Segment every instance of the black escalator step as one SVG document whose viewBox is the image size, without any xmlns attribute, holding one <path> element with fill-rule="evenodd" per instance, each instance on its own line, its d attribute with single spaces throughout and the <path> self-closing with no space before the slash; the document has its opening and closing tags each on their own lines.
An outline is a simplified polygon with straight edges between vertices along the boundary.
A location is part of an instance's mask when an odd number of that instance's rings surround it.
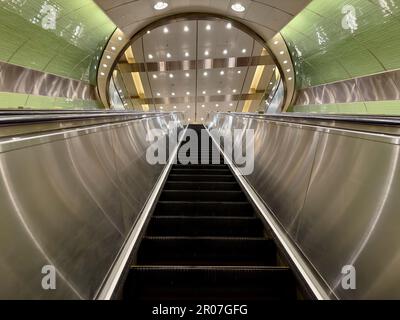
<svg viewBox="0 0 400 320">
<path fill-rule="evenodd" d="M 233 175 L 232 174 L 222 175 L 208 175 L 204 174 L 186 175 L 178 174 L 180 175 L 170 174 L 168 178 L 168 181 L 204 181 L 211 182 L 215 181 L 224 182 L 232 182 L 236 181 Z"/>
<path fill-rule="evenodd" d="M 272 266 L 276 265 L 276 247 L 273 241 L 263 238 L 231 238 L 209 237 L 144 237 L 138 252 L 137 261 L 137 265 L 174 265 L 197 266 L 241 266 L 245 265 L 264 266 Z"/>
<path fill-rule="evenodd" d="M 207 165 L 197 164 L 199 165 L 179 165 L 177 164 L 173 166 L 173 169 L 202 169 L 206 170 L 221 169 L 229 169 L 229 168 L 226 164 L 214 165 L 211 164 Z"/>
<path fill-rule="evenodd" d="M 164 190 L 224 190 L 228 191 L 233 190 L 240 190 L 240 185 L 236 182 L 206 182 L 202 181 L 192 182 L 172 182 L 170 181 L 165 184 Z"/>
<path fill-rule="evenodd" d="M 262 237 L 263 235 L 264 227 L 260 219 L 253 217 L 201 217 L 179 216 L 165 216 L 161 217 L 153 217 L 148 225 L 146 236 L 160 236 L 164 237 L 177 236 L 179 237 L 184 236 L 198 236 L 202 237 L 206 236 L 213 237 Z"/>
<path fill-rule="evenodd" d="M 163 216 L 167 215 L 170 216 L 176 215 L 205 216 L 254 216 L 254 210 L 249 202 L 199 202 L 169 201 L 159 201 L 155 210 L 154 216 L 162 215 Z"/>
<path fill-rule="evenodd" d="M 160 199 L 160 201 L 213 201 L 220 202 L 218 201 L 227 202 L 241 202 L 246 201 L 246 195 L 241 191 L 224 191 L 217 190 L 212 191 L 202 190 L 167 190 L 162 192 Z"/>
<path fill-rule="evenodd" d="M 153 267 L 147 266 L 134 266 L 130 270 L 124 291 L 124 299 L 128 299 L 134 302 L 143 301 L 151 302 L 170 301 L 242 301 L 291 300 L 296 298 L 296 285 L 295 280 L 290 270 L 284 267 L 190 267 L 170 266 L 166 267 L 158 266 Z"/>
<path fill-rule="evenodd" d="M 232 174 L 230 170 L 228 168 L 222 169 L 204 169 L 200 168 L 192 169 L 174 169 L 174 167 L 171 171 L 171 174 L 175 174 L 192 175 L 200 174 L 213 175 L 227 175 Z"/>
</svg>

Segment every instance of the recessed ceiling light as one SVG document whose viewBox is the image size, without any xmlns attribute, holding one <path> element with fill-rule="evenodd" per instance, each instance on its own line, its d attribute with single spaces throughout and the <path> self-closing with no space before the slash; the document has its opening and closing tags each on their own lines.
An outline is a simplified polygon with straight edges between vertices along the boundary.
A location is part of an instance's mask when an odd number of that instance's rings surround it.
<svg viewBox="0 0 400 320">
<path fill-rule="evenodd" d="M 219 107 L 219 104 L 216 104 L 216 107 Z"/>
<path fill-rule="evenodd" d="M 100 73 L 102 77 L 103 76 L 106 74 L 103 72 Z"/>
<path fill-rule="evenodd" d="M 238 70 L 237 73 L 240 74 L 241 74 L 241 70 Z"/>
<path fill-rule="evenodd" d="M 163 107 L 161 105 L 160 109 L 163 110 Z"/>
<path fill-rule="evenodd" d="M 210 31 L 211 30 L 211 26 L 209 23 L 206 27 L 206 30 Z"/>
<path fill-rule="evenodd" d="M 228 29 L 232 29 L 232 23 L 227 23 L 226 28 Z"/>
<path fill-rule="evenodd" d="M 289 62 L 286 60 L 282 62 L 285 64 L 287 64 Z"/>
<path fill-rule="evenodd" d="M 112 56 L 108 55 L 105 57 L 109 60 L 112 58 L 110 57 Z"/>
<path fill-rule="evenodd" d="M 190 73 L 186 73 L 185 75 L 188 79 L 190 77 Z"/>
<path fill-rule="evenodd" d="M 109 66 L 107 64 L 103 64 L 103 67 L 106 68 Z"/>
<path fill-rule="evenodd" d="M 185 52 L 185 57 L 189 57 L 189 52 Z"/>
<path fill-rule="evenodd" d="M 218 90 L 217 93 L 220 94 L 221 94 L 221 90 Z"/>
<path fill-rule="evenodd" d="M 161 94 L 160 93 L 156 93 L 157 96 L 161 96 Z"/>
<path fill-rule="evenodd" d="M 283 55 L 284 53 L 284 51 L 280 51 L 280 55 Z"/>
<path fill-rule="evenodd" d="M 242 49 L 242 52 L 243 54 L 247 52 L 247 49 L 243 48 L 245 49 Z"/>
<path fill-rule="evenodd" d="M 228 50 L 226 49 L 224 49 L 223 52 L 224 55 L 227 55 L 228 54 Z"/>
<path fill-rule="evenodd" d="M 206 95 L 206 91 L 203 91 L 202 94 L 205 95 Z"/>
<path fill-rule="evenodd" d="M 122 89 L 117 90 L 120 92 L 118 93 L 122 93 L 123 92 Z"/>
<path fill-rule="evenodd" d="M 111 48 L 112 51 L 115 51 L 116 49 L 113 45 Z"/>
<path fill-rule="evenodd" d="M 159 1 L 154 4 L 154 9 L 157 10 L 163 10 L 167 8 L 168 7 L 168 3 L 164 1 Z"/>
<path fill-rule="evenodd" d="M 205 105 L 204 104 L 200 107 L 205 108 Z"/>
<path fill-rule="evenodd" d="M 233 105 L 233 103 L 230 103 L 229 106 L 232 107 Z"/>
<path fill-rule="evenodd" d="M 172 78 L 170 79 L 174 78 L 174 76 L 171 72 L 171 74 L 169 74 L 169 78 Z"/>
<path fill-rule="evenodd" d="M 153 78 L 156 79 L 159 77 L 155 74 L 153 74 Z"/>
<path fill-rule="evenodd" d="M 225 75 L 225 71 L 222 70 L 220 73 L 221 76 Z"/>
<path fill-rule="evenodd" d="M 165 34 L 169 33 L 169 29 L 166 27 L 165 26 L 163 30 L 164 34 Z"/>
<path fill-rule="evenodd" d="M 289 77 L 288 80 L 291 81 L 292 79 L 292 77 Z"/>
<path fill-rule="evenodd" d="M 204 118 L 201 118 L 201 121 L 204 121 Z"/>
<path fill-rule="evenodd" d="M 271 85 L 274 83 L 272 82 L 268 83 Z"/>
<path fill-rule="evenodd" d="M 203 74 L 204 76 L 208 76 L 208 72 L 206 70 Z"/>
<path fill-rule="evenodd" d="M 277 40 L 273 43 L 276 45 L 280 42 Z"/>
<path fill-rule="evenodd" d="M 291 69 L 290 69 L 285 70 L 289 73 L 290 71 L 291 73 Z"/>
<path fill-rule="evenodd" d="M 123 39 L 120 35 L 118 38 L 119 41 L 122 41 Z"/>
<path fill-rule="evenodd" d="M 235 10 L 233 11 L 237 12 L 241 13 L 245 11 L 247 9 L 240 3 L 235 3 L 231 6 L 232 10 Z"/>
<path fill-rule="evenodd" d="M 172 92 L 171 95 L 174 96 L 176 95 L 175 92 Z"/>
<path fill-rule="evenodd" d="M 186 95 L 190 95 L 190 92 L 186 92 Z"/>
<path fill-rule="evenodd" d="M 168 52 L 166 56 L 168 57 L 166 58 L 171 58 L 173 56 L 169 53 Z"/>
<path fill-rule="evenodd" d="M 204 54 L 205 56 L 209 56 L 209 51 L 207 49 Z"/>
<path fill-rule="evenodd" d="M 153 59 L 155 57 L 151 54 L 149 54 L 148 57 L 149 59 Z"/>
<path fill-rule="evenodd" d="M 178 106 L 173 106 L 174 109 L 178 108 L 176 107 Z"/>
<path fill-rule="evenodd" d="M 233 89 L 232 92 L 235 93 L 238 91 L 235 89 Z"/>
<path fill-rule="evenodd" d="M 188 117 L 188 121 L 191 121 L 190 117 L 189 119 Z"/>
<path fill-rule="evenodd" d="M 150 34 L 152 32 L 149 30 L 148 29 L 147 34 Z"/>
<path fill-rule="evenodd" d="M 189 105 L 187 105 L 187 108 L 190 109 L 192 107 Z"/>
<path fill-rule="evenodd" d="M 184 28 L 184 32 L 189 32 L 190 30 L 188 26 L 185 26 Z"/>
</svg>

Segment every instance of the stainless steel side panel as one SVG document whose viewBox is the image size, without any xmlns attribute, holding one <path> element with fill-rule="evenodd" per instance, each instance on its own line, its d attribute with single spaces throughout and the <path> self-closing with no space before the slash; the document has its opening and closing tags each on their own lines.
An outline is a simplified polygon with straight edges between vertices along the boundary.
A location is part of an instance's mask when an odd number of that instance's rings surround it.
<svg viewBox="0 0 400 320">
<path fill-rule="evenodd" d="M 316 125 L 308 125 L 261 119 L 247 115 L 216 114 L 210 123 L 210 129 L 218 129 L 222 132 L 235 129 L 255 129 L 255 168 L 253 174 L 246 177 L 254 189 L 269 208 L 314 269 L 321 277 L 321 281 L 329 286 L 332 291 L 331 295 L 343 299 L 400 299 L 400 227 L 400 217 L 399 213 L 400 201 L 400 149 L 398 137 L 387 135 L 348 130 L 332 129 Z M 355 266 L 356 273 L 356 290 L 345 290 L 342 286 L 342 268 L 347 265 Z"/>
<path fill-rule="evenodd" d="M 89 299 L 94 298 L 105 278 L 144 205 L 163 168 L 163 165 L 149 166 L 144 155 L 149 144 L 146 140 L 147 128 L 167 129 L 166 125 L 169 121 L 176 120 L 176 115 L 167 115 L 92 128 L 28 138 L 23 141 L 5 142 L 0 144 L 9 144 L 0 155 L 0 299 Z M 44 265 L 54 265 L 57 271 L 56 290 L 44 291 L 41 284 L 44 276 L 41 272 Z"/>
</svg>

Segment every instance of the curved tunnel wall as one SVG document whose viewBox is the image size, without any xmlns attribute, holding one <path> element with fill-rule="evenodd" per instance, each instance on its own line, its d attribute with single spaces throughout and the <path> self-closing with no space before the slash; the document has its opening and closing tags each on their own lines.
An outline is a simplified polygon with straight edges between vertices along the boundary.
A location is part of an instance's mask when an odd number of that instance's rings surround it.
<svg viewBox="0 0 400 320">
<path fill-rule="evenodd" d="M 338 0 L 332 1 L 314 0 L 296 17 L 284 28 L 281 32 L 287 43 L 296 69 L 296 83 L 299 90 L 295 106 L 288 110 L 299 112 L 391 114 L 400 114 L 400 71 L 400 57 L 398 53 L 400 49 L 400 0 Z"/>
<path fill-rule="evenodd" d="M 80 109 L 101 107 L 95 96 L 96 72 L 100 55 L 110 35 L 114 31 L 115 26 L 97 5 L 91 0 L 17 0 L 13 1 L 1 1 L 0 6 L 0 40 L 2 44 L 0 48 L 0 108 L 38 108 L 42 109 L 75 108 Z"/>
</svg>

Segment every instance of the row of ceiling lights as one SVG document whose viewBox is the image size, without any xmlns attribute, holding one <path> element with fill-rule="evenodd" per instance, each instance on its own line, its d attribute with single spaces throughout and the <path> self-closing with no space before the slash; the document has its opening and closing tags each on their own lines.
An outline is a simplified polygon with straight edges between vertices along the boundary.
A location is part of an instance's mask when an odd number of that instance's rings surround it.
<svg viewBox="0 0 400 320">
<path fill-rule="evenodd" d="M 237 89 L 233 89 L 232 92 L 234 94 L 238 93 L 237 92 Z M 157 97 L 160 97 L 162 93 L 158 92 L 156 94 Z M 191 92 L 187 91 L 186 94 L 188 96 L 192 95 L 191 94 Z M 176 94 L 177 93 L 173 92 L 172 91 L 171 96 L 176 96 Z M 217 90 L 217 93 L 220 94 L 223 92 L 221 90 Z M 202 91 L 202 94 L 205 95 L 208 93 L 206 91 Z"/>
<path fill-rule="evenodd" d="M 237 2 L 233 4 L 232 3 L 231 8 L 232 10 L 239 13 L 243 13 L 246 9 L 246 7 L 242 4 L 239 2 Z M 154 9 L 160 11 L 166 9 L 169 5 L 167 1 L 157 1 L 154 5 Z"/>
<path fill-rule="evenodd" d="M 208 49 L 204 52 L 204 56 L 206 56 L 206 57 L 210 55 L 210 51 Z M 154 59 L 154 55 L 152 54 L 148 54 L 148 58 L 149 60 L 153 60 Z M 166 56 L 168 59 L 172 58 L 172 54 L 168 52 L 166 55 Z M 222 53 L 224 54 L 222 55 L 228 55 L 228 50 L 226 49 L 224 49 Z M 241 52 L 244 54 L 246 54 L 247 53 L 247 49 L 245 48 L 243 48 Z M 190 53 L 188 52 L 186 52 L 184 53 L 185 57 L 190 57 Z"/>
<path fill-rule="evenodd" d="M 171 80 L 172 79 L 176 76 L 172 73 L 168 74 L 168 76 Z M 226 70 L 222 70 L 218 73 L 222 76 L 224 76 L 226 72 L 224 71 Z M 208 71 L 204 71 L 203 74 L 204 77 L 207 77 L 209 75 Z M 156 74 L 154 74 L 152 75 L 153 79 L 158 79 L 158 75 Z M 190 77 L 190 73 L 185 73 L 185 77 L 189 78 Z M 239 70 L 238 69 L 237 74 L 241 74 L 241 70 Z"/>
</svg>

